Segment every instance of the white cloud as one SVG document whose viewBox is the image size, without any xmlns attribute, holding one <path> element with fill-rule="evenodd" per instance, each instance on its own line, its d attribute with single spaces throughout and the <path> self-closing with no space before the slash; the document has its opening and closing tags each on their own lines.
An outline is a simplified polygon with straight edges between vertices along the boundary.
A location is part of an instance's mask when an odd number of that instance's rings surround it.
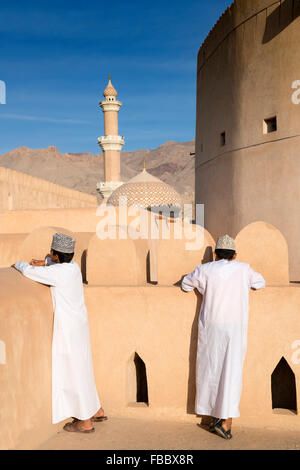
<svg viewBox="0 0 300 470">
<path fill-rule="evenodd" d="M 76 124 L 92 124 L 90 123 L 92 122 L 73 119 L 66 118 L 64 119 L 60 119 L 48 117 L 34 116 L 22 115 L 5 113 L 1 113 L 0 115 L 0 119 L 20 120 L 27 121 L 47 122 L 54 123 Z"/>
</svg>

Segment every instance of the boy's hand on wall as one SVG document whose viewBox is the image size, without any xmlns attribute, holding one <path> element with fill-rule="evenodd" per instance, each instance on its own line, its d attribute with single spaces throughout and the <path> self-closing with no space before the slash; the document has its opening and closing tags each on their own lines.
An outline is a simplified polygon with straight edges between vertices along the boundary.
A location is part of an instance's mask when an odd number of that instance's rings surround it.
<svg viewBox="0 0 300 470">
<path fill-rule="evenodd" d="M 30 263 L 30 265 L 35 266 L 45 266 L 45 260 L 38 260 L 32 259 Z"/>
</svg>

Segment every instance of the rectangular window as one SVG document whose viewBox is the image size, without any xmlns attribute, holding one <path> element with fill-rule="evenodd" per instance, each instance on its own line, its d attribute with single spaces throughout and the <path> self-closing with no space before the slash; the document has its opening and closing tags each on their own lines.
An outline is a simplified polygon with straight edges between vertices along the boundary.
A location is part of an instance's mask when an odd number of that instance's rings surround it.
<svg viewBox="0 0 300 470">
<path fill-rule="evenodd" d="M 220 144 L 221 146 L 225 146 L 226 144 L 226 133 L 224 132 L 223 131 L 220 135 Z"/>
<path fill-rule="evenodd" d="M 264 134 L 267 134 L 278 131 L 277 130 L 277 117 L 275 116 L 264 120 L 263 126 L 263 130 Z"/>
</svg>

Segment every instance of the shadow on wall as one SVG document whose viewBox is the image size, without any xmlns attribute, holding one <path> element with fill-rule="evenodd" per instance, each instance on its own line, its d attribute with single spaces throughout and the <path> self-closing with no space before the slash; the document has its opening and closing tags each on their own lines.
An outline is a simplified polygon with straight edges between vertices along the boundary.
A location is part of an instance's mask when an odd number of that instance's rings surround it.
<svg viewBox="0 0 300 470">
<path fill-rule="evenodd" d="M 296 18 L 300 16 L 300 2 L 291 0 L 285 0 L 267 17 L 266 26 L 263 38 L 263 44 L 267 43 L 272 40 L 291 24 Z"/>
<path fill-rule="evenodd" d="M 187 401 L 187 405 L 186 409 L 188 414 L 195 414 L 195 409 L 196 387 L 196 363 L 197 353 L 198 331 L 198 323 L 202 302 L 203 297 L 199 292 L 195 290 L 195 294 L 197 297 L 197 303 L 196 312 L 192 326 L 191 330 L 191 334 L 189 354 L 189 375 L 188 380 Z"/>
<path fill-rule="evenodd" d="M 201 264 L 206 264 L 214 261 L 213 256 L 213 249 L 211 246 L 207 246 L 209 247 L 206 247 L 205 252 L 201 261 Z M 181 287 L 183 279 L 187 275 L 191 273 L 187 273 L 183 275 L 182 275 L 181 279 L 174 283 L 173 285 L 176 287 Z M 195 263 L 195 267 L 196 269 L 196 265 Z M 155 284 L 157 284 L 156 282 Z"/>
<path fill-rule="evenodd" d="M 82 278 L 84 284 L 88 284 L 86 277 L 86 264 L 87 250 L 84 250 L 82 253 L 81 258 L 81 262 L 79 263 L 78 264 L 81 270 Z M 45 260 L 48 256 L 50 258 L 51 256 L 49 252 L 45 257 Z M 73 261 L 75 261 L 74 259 L 73 257 Z"/>
<path fill-rule="evenodd" d="M 213 261 L 213 248 L 211 246 L 207 246 L 209 247 L 206 247 L 201 264 L 205 264 L 209 263 Z"/>
<path fill-rule="evenodd" d="M 87 284 L 86 268 L 87 250 L 86 248 L 82 253 L 81 260 L 81 270 L 83 281 L 83 283 Z"/>
</svg>

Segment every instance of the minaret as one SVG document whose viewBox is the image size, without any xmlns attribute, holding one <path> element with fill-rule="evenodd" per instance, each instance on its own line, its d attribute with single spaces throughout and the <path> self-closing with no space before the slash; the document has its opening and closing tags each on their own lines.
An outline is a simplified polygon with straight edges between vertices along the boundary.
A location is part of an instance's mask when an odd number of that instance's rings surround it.
<svg viewBox="0 0 300 470">
<path fill-rule="evenodd" d="M 120 180 L 120 153 L 124 143 L 124 138 L 118 135 L 118 113 L 122 103 L 116 100 L 117 92 L 111 82 L 111 78 L 109 74 L 109 82 L 103 94 L 105 100 L 99 103 L 104 113 L 104 135 L 98 139 L 99 145 L 102 149 L 104 154 L 105 182 L 101 182 L 97 184 L 97 189 L 105 199 L 111 195 L 113 191 L 123 184 Z"/>
</svg>

